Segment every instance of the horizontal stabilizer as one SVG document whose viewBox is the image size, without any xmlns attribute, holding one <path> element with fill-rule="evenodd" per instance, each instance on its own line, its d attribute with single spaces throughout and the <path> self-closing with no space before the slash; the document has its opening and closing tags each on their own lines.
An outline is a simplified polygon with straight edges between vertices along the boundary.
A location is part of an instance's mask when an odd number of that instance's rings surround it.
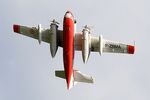
<svg viewBox="0 0 150 100">
<path fill-rule="evenodd" d="M 65 79 L 66 79 L 65 74 L 65 72 L 61 70 L 57 71 L 59 70 L 55 71 L 55 76 Z"/>
<path fill-rule="evenodd" d="M 92 77 L 87 75 L 83 74 L 79 71 L 74 70 L 74 80 L 77 82 L 92 83 L 94 83 L 94 81 Z"/>
<path fill-rule="evenodd" d="M 73 73 L 72 73 L 70 81 L 67 83 L 68 89 L 71 89 L 75 84 L 79 82 L 88 83 L 94 83 L 93 78 L 91 76 L 87 76 L 87 75 L 81 73 L 81 72 L 77 70 L 73 70 Z M 58 70 L 56 71 L 55 72 L 55 76 L 59 77 L 60 78 L 66 79 L 65 73 L 66 72 L 62 70 Z"/>
</svg>

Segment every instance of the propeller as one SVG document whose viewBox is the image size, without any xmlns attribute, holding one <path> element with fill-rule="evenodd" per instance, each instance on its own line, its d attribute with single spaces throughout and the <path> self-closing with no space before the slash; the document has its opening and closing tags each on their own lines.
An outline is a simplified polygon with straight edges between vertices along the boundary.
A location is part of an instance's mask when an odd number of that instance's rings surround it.
<svg viewBox="0 0 150 100">
<path fill-rule="evenodd" d="M 54 24 L 60 25 L 59 24 L 61 23 L 57 22 L 54 18 L 51 22 Z"/>
<path fill-rule="evenodd" d="M 91 30 L 92 27 L 93 29 L 93 26 L 90 26 L 86 25 L 82 27 L 85 29 L 87 29 Z"/>
</svg>

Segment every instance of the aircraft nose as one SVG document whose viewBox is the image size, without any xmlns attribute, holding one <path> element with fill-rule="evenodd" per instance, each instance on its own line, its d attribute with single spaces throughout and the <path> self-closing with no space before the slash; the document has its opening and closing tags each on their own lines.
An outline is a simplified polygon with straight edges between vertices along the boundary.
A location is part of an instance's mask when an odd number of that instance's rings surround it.
<svg viewBox="0 0 150 100">
<path fill-rule="evenodd" d="M 72 15 L 71 11 L 67 11 L 65 15 L 66 18 L 70 18 L 73 19 L 73 13 Z"/>
</svg>

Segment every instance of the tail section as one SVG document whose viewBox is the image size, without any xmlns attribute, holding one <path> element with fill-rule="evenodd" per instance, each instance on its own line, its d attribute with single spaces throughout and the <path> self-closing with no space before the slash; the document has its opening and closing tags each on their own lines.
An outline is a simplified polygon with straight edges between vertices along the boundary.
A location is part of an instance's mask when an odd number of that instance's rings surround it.
<svg viewBox="0 0 150 100">
<path fill-rule="evenodd" d="M 70 82 L 68 83 L 67 84 L 68 89 L 71 89 L 75 84 L 76 83 L 80 82 L 87 83 L 94 83 L 94 81 L 92 77 L 81 73 L 81 72 L 77 70 L 73 70 L 73 72 L 71 76 Z M 65 72 L 66 71 L 58 70 L 60 71 L 55 71 L 55 76 L 59 77 L 60 78 L 66 79 Z"/>
<path fill-rule="evenodd" d="M 55 70 L 55 76 L 61 78 L 66 79 L 67 85 L 67 88 L 70 90 L 74 85 L 74 80 L 73 73 L 71 74 L 70 79 L 69 81 L 68 78 L 66 78 L 65 71 L 61 70 L 57 70 L 56 72 Z"/>
</svg>

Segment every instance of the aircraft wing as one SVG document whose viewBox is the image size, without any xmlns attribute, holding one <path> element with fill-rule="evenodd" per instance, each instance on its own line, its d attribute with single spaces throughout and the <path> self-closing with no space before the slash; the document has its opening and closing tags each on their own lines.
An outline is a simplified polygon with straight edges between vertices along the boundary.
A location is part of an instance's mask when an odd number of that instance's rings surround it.
<svg viewBox="0 0 150 100">
<path fill-rule="evenodd" d="M 101 35 L 100 37 L 93 36 L 90 34 L 89 33 L 88 43 L 90 51 L 95 52 L 100 52 L 100 54 L 105 53 L 118 53 L 133 54 L 134 52 L 134 46 L 118 42 L 116 42 L 104 39 L 104 37 L 103 39 Z M 51 43 L 52 39 L 54 39 L 52 33 L 53 32 L 49 29 L 42 29 L 41 26 L 38 26 L 38 28 L 34 27 L 30 27 L 18 25 L 14 24 L 16 25 L 13 25 L 13 28 L 14 32 L 30 37 L 36 39 L 40 42 L 43 41 L 47 43 Z M 83 37 L 82 32 L 80 33 L 75 34 L 75 46 L 74 44 L 75 50 L 83 51 L 82 50 L 84 45 L 83 42 Z M 61 30 L 57 30 L 57 37 L 56 35 L 57 39 L 57 45 L 61 47 L 63 46 L 63 31 Z"/>
<path fill-rule="evenodd" d="M 14 24 L 13 27 L 14 32 L 27 36 L 38 40 L 39 42 L 43 41 L 47 43 L 50 43 L 51 41 L 52 35 L 52 31 L 49 29 L 42 29 L 40 25 L 39 24 L 38 28 L 34 27 L 30 27 L 18 25 Z M 64 33 L 60 30 L 57 30 L 57 37 L 59 41 L 58 44 L 58 46 L 62 46 L 62 33 Z"/>
<path fill-rule="evenodd" d="M 118 53 L 133 54 L 134 52 L 134 46 L 126 44 L 120 42 L 110 41 L 112 40 L 103 39 L 101 35 L 100 37 L 91 37 L 91 51 L 105 53 Z"/>
<path fill-rule="evenodd" d="M 102 36 L 97 37 L 95 36 L 91 36 L 91 34 L 90 34 L 88 39 L 89 41 L 89 45 L 88 43 L 90 51 L 95 52 L 100 52 L 100 54 L 105 53 L 119 53 L 130 54 L 134 54 L 134 47 L 135 46 L 126 44 L 119 42 L 117 42 L 109 40 L 102 38 Z M 83 42 L 83 37 L 81 33 L 77 33 L 75 36 L 75 49 L 81 51 L 82 51 L 83 48 L 87 48 L 83 46 L 85 45 Z"/>
</svg>

